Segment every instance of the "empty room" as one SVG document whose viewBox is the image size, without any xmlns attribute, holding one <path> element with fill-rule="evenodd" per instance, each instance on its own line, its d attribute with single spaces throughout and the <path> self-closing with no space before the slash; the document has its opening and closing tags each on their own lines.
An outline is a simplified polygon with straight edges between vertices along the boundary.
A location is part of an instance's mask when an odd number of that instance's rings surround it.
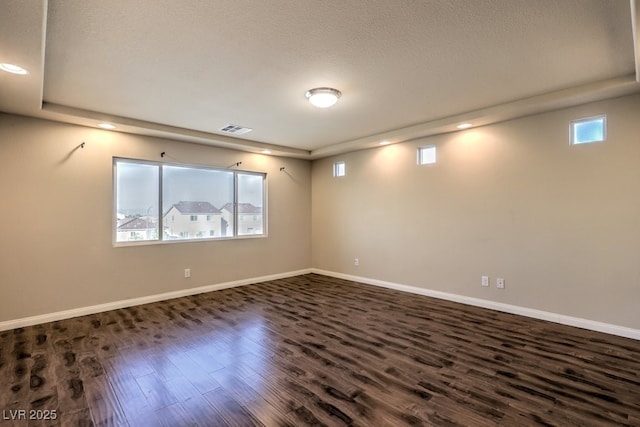
<svg viewBox="0 0 640 427">
<path fill-rule="evenodd" d="M 452 1 L 2 0 L 0 4 L 0 299 L 0 426 L 640 426 L 640 0 L 456 0 Z"/>
</svg>

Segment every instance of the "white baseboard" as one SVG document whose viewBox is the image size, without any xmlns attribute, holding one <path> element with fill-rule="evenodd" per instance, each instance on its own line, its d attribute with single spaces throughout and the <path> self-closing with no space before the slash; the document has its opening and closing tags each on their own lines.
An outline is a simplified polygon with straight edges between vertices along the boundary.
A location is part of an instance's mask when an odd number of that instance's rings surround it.
<svg viewBox="0 0 640 427">
<path fill-rule="evenodd" d="M 314 273 L 387 288 L 466 304 L 524 316 L 605 333 L 640 340 L 640 330 L 596 321 L 569 316 L 513 305 L 433 290 L 374 279 L 312 268 L 310 272 Z"/>
<path fill-rule="evenodd" d="M 455 294 L 422 288 L 369 278 L 313 268 L 294 271 L 227 282 L 216 284 L 135 298 L 34 316 L 12 320 L 0 322 L 0 331 L 35 325 L 123 308 L 219 290 L 312 273 L 324 275 L 421 295 L 447 300 L 548 321 L 629 338 L 640 340 L 640 330 L 626 327 L 544 311 Z"/>
<path fill-rule="evenodd" d="M 51 313 L 6 321 L 0 322 L 0 331 L 35 325 L 55 321 L 108 311 L 123 308 L 177 298 L 224 289 L 295 276 L 310 273 L 311 269 L 300 270 L 222 283 L 158 294 L 84 307 Z"/>
</svg>

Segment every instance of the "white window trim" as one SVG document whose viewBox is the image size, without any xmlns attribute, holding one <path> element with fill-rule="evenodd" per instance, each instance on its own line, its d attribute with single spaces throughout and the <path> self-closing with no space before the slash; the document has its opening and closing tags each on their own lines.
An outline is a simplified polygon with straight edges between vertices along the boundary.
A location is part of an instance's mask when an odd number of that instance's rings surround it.
<svg viewBox="0 0 640 427">
<path fill-rule="evenodd" d="M 333 177 L 337 178 L 346 176 L 346 165 L 345 161 L 338 161 L 333 164 Z"/>
<path fill-rule="evenodd" d="M 605 142 L 607 138 L 607 118 L 606 114 L 582 118 L 570 121 L 570 139 L 569 141 L 571 146 L 575 146 L 586 145 L 601 142 Z M 575 125 L 592 121 L 598 120 L 603 118 L 603 137 L 601 140 L 597 140 L 581 142 L 576 143 L 574 140 L 575 138 L 575 132 L 574 127 Z"/>
<path fill-rule="evenodd" d="M 435 145 L 430 145 L 428 146 L 424 146 L 418 147 L 417 152 L 417 164 L 421 166 L 426 165 L 432 165 L 437 163 L 437 149 Z M 427 150 L 428 149 L 433 149 L 434 151 L 434 161 L 432 162 L 422 162 L 423 158 L 422 154 L 423 150 Z"/>
</svg>

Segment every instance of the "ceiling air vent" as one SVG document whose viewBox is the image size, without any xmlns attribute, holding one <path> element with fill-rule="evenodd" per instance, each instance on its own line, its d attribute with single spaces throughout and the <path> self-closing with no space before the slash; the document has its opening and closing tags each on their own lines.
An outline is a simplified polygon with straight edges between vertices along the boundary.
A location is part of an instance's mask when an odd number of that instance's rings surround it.
<svg viewBox="0 0 640 427">
<path fill-rule="evenodd" d="M 250 128 L 240 126 L 231 124 L 229 124 L 219 129 L 219 131 L 236 135 L 244 134 L 249 132 L 253 130 Z"/>
</svg>

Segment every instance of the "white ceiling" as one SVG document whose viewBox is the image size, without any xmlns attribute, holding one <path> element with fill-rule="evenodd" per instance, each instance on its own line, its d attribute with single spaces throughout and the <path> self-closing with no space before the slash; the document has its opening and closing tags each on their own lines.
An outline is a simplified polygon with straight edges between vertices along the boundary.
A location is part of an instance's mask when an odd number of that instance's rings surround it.
<svg viewBox="0 0 640 427">
<path fill-rule="evenodd" d="M 632 16 L 637 20 L 636 0 L 353 0 L 343 1 L 291 0 L 108 0 L 3 0 L 0 6 L 0 61 L 19 64 L 30 70 L 28 77 L 0 73 L 0 111 L 92 126 L 103 120 L 116 123 L 118 130 L 253 151 L 269 148 L 276 154 L 312 158 L 374 146 L 384 139 L 396 142 L 453 130 L 463 120 L 480 125 L 584 102 L 640 91 L 636 78 L 638 34 L 633 31 Z M 344 93 L 336 106 L 325 110 L 312 107 L 304 97 L 305 90 L 320 86 L 335 87 Z M 217 130 L 230 123 L 255 129 L 241 137 L 225 136 Z"/>
</svg>

